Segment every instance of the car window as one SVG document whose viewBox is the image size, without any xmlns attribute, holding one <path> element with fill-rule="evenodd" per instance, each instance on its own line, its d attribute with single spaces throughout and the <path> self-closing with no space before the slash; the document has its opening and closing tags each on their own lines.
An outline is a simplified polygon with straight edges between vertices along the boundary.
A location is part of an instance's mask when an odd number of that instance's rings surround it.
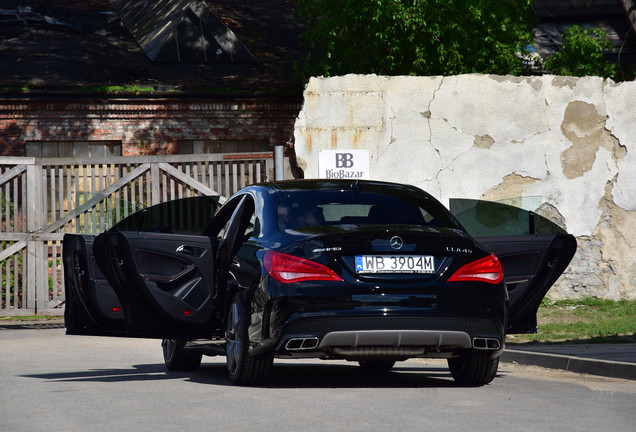
<svg viewBox="0 0 636 432">
<path fill-rule="evenodd" d="M 235 211 L 242 198 L 239 197 L 225 203 L 218 212 L 212 223 L 208 234 L 212 237 L 218 238 L 219 240 L 224 238 L 226 234 Z"/>
<path fill-rule="evenodd" d="M 213 218 L 218 206 L 219 196 L 198 196 L 168 201 L 144 209 L 124 219 L 112 227 L 109 231 L 135 231 L 198 235 L 202 234 Z"/>
<path fill-rule="evenodd" d="M 212 225 L 207 231 L 210 236 L 218 238 L 219 240 L 225 238 L 232 222 L 234 213 L 242 200 L 245 200 L 244 206 L 249 215 L 249 221 L 241 234 L 245 238 L 260 236 L 261 222 L 256 218 L 254 210 L 255 209 L 252 197 L 243 195 L 225 203 L 219 211 Z"/>
<path fill-rule="evenodd" d="M 565 230 L 546 218 L 530 211 L 502 203 L 468 199 L 449 199 L 450 210 L 470 234 L 475 237 L 494 237 L 539 234 L 566 234 Z"/>
<path fill-rule="evenodd" d="M 386 224 L 401 225 L 430 225 L 440 227 L 459 228 L 448 214 L 444 208 L 435 201 L 412 193 L 399 192 L 383 193 L 379 191 L 333 191 L 317 190 L 298 193 L 292 193 L 280 202 L 278 209 L 278 223 L 281 230 L 340 225 L 382 225 Z"/>
</svg>

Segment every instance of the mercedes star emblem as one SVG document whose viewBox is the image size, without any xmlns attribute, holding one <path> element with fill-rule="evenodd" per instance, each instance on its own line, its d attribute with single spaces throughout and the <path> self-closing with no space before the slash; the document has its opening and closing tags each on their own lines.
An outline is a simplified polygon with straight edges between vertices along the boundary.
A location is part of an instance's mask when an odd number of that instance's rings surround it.
<svg viewBox="0 0 636 432">
<path fill-rule="evenodd" d="M 390 245 L 393 249 L 397 250 L 401 249 L 404 243 L 401 237 L 397 236 L 393 236 L 390 240 Z"/>
</svg>

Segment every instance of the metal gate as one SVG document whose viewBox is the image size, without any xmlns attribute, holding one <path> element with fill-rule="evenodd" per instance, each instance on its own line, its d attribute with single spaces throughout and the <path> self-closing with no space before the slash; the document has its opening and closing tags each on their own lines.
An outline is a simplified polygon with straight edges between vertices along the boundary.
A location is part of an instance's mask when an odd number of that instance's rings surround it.
<svg viewBox="0 0 636 432">
<path fill-rule="evenodd" d="M 274 179 L 274 164 L 272 154 L 240 154 L 219 154 L 148 156 L 71 159 L 0 158 L 0 273 L 2 278 L 0 316 L 61 314 L 64 295 L 61 244 L 65 233 L 100 233 L 130 214 L 140 209 L 163 201 L 197 195 L 221 195 L 223 200 L 243 187 L 251 184 Z"/>
</svg>

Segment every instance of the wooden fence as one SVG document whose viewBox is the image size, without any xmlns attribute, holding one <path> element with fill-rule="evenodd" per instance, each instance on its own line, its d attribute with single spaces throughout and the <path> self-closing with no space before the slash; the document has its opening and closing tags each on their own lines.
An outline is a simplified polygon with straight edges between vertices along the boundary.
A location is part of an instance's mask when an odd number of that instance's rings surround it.
<svg viewBox="0 0 636 432">
<path fill-rule="evenodd" d="M 130 214 L 140 209 L 163 201 L 202 194 L 222 196 L 221 202 L 241 188 L 251 184 L 274 179 L 274 161 L 270 153 L 257 154 L 217 154 L 121 157 L 74 159 L 0 158 L 0 273 L 2 278 L 0 316 L 62 314 L 64 298 L 61 244 L 65 233 L 100 233 Z"/>
</svg>

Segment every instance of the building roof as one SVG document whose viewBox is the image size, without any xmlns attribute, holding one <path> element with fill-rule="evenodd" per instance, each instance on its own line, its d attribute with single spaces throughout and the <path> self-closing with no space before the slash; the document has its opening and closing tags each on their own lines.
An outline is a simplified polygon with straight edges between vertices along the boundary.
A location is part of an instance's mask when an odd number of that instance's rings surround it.
<svg viewBox="0 0 636 432">
<path fill-rule="evenodd" d="M 123 85 L 152 86 L 159 91 L 180 91 L 253 95 L 258 94 L 301 95 L 302 85 L 294 80 L 293 63 L 300 55 L 299 37 L 302 27 L 296 16 L 297 0 L 260 0 L 254 3 L 235 0 L 174 0 L 150 2 L 133 0 L 0 0 L 0 85 L 3 91 L 28 88 L 36 92 L 75 91 L 79 88 L 89 88 Z M 204 18 L 217 18 L 215 30 L 219 31 L 219 23 L 227 25 L 241 54 L 236 56 L 216 55 L 220 48 L 215 46 L 211 57 L 230 57 L 230 61 L 199 62 L 195 59 L 187 62 L 187 56 L 170 56 L 175 47 L 174 36 L 184 30 L 183 24 L 194 3 L 199 5 L 199 10 L 209 8 Z M 125 26 L 121 19 L 132 3 L 157 4 L 164 2 L 176 5 L 176 9 L 160 14 L 155 13 L 154 28 L 139 25 L 149 20 L 136 20 L 129 14 Z M 160 26 L 171 27 L 169 32 L 160 33 Z M 154 10 L 146 10 L 146 19 Z M 207 38 L 218 44 L 212 36 Z"/>
<path fill-rule="evenodd" d="M 534 9 L 540 22 L 534 29 L 534 41 L 537 52 L 543 57 L 552 54 L 557 51 L 563 42 L 561 35 L 568 26 L 579 25 L 583 27 L 596 27 L 606 32 L 615 49 L 608 56 L 610 60 L 617 61 L 620 55 L 620 62 L 635 64 L 636 60 L 636 9 L 635 0 L 534 0 Z"/>
<path fill-rule="evenodd" d="M 294 79 L 294 63 L 303 53 L 298 39 L 304 25 L 297 15 L 298 0 L 155 0 L 151 2 L 142 0 L 0 0 L 0 93 L 24 93 L 25 88 L 32 94 L 77 93 L 78 89 L 89 89 L 135 85 L 140 88 L 150 87 L 165 94 L 266 95 L 301 97 L 303 84 Z M 561 45 L 560 33 L 568 26 L 574 24 L 592 25 L 606 29 L 615 46 L 614 57 L 621 56 L 621 61 L 636 63 L 636 0 L 535 0 L 535 9 L 540 21 L 534 32 L 538 51 L 542 56 L 554 52 Z M 196 26 L 196 20 L 210 20 L 205 26 L 209 31 L 214 17 L 216 30 L 183 39 Z M 197 38 L 202 39 L 206 52 L 192 50 L 191 55 L 186 52 L 188 45 L 197 45 Z M 222 47 L 224 43 L 241 49 L 241 55 L 232 56 L 233 48 L 228 51 Z M 228 35 L 225 42 L 217 35 L 224 24 Z"/>
</svg>

